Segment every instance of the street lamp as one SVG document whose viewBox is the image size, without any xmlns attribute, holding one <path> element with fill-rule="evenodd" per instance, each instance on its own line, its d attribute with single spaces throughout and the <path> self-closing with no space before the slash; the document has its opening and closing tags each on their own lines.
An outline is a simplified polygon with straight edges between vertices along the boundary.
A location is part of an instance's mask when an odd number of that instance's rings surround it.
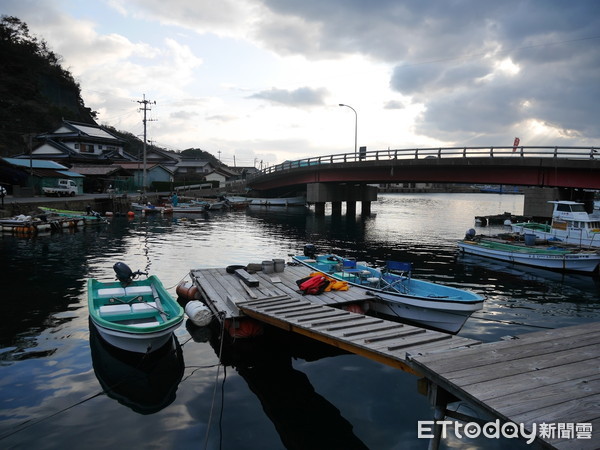
<svg viewBox="0 0 600 450">
<path fill-rule="evenodd" d="M 357 154 L 357 113 L 355 109 L 348 105 L 339 103 L 341 104 L 338 105 L 341 107 L 347 107 L 349 108 L 354 112 L 355 116 L 355 158 Z"/>
</svg>

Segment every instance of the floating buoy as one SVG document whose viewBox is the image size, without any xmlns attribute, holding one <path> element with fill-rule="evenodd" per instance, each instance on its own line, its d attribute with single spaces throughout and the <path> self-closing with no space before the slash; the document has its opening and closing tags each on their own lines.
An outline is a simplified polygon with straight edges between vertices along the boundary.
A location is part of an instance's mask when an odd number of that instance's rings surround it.
<svg viewBox="0 0 600 450">
<path fill-rule="evenodd" d="M 351 304 L 349 305 L 343 306 L 342 309 L 351 312 L 365 315 L 365 312 L 361 306 L 362 305 L 356 304 Z"/>
<path fill-rule="evenodd" d="M 261 323 L 252 319 L 248 318 L 244 318 L 240 319 L 228 319 L 224 321 L 224 326 L 231 338 L 249 338 L 259 336 L 263 334 L 263 327 Z"/>
<path fill-rule="evenodd" d="M 200 301 L 194 300 L 187 303 L 185 307 L 185 312 L 194 325 L 201 327 L 207 326 L 211 322 L 213 315 L 209 308 Z"/>
<path fill-rule="evenodd" d="M 193 283 L 189 282 L 183 282 L 178 285 L 176 289 L 176 294 L 181 298 L 188 300 L 200 300 L 200 293 L 197 287 Z"/>
<path fill-rule="evenodd" d="M 105 212 L 105 216 L 110 217 L 114 216 L 113 215 L 113 213 L 114 212 L 109 211 Z"/>
</svg>

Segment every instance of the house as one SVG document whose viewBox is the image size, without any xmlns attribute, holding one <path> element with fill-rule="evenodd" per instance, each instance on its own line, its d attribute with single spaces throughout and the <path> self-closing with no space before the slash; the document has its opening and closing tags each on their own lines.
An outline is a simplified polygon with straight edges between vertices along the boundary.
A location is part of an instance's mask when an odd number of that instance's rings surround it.
<svg viewBox="0 0 600 450">
<path fill-rule="evenodd" d="M 135 191 L 136 187 L 134 183 L 134 176 L 132 172 L 116 164 L 106 165 L 94 165 L 74 164 L 70 170 L 85 176 L 84 183 L 84 192 L 106 192 L 111 189 L 115 192 L 126 192 Z"/>
<path fill-rule="evenodd" d="M 209 173 L 204 176 L 207 181 L 218 181 L 218 187 L 223 187 L 240 178 L 239 174 L 233 171 L 226 167 L 222 166 L 215 169 Z"/>
<path fill-rule="evenodd" d="M 65 166 L 55 162 L 51 161 L 33 159 L 11 158 L 0 158 L 2 162 L 0 165 L 0 183 L 6 187 L 13 195 L 18 196 L 41 194 L 43 187 L 53 187 L 57 185 L 58 179 L 73 179 L 77 185 L 79 194 L 83 192 L 83 183 L 84 175 L 71 171 Z"/>
<path fill-rule="evenodd" d="M 176 164 L 175 171 L 175 179 L 179 181 L 183 181 L 187 180 L 190 181 L 203 179 L 205 175 L 216 169 L 211 162 L 207 160 L 187 159 L 182 159 Z"/>
<path fill-rule="evenodd" d="M 146 187 L 151 187 L 153 183 L 173 183 L 174 179 L 173 169 L 162 165 L 163 164 L 147 163 L 146 164 Z M 133 175 L 133 183 L 136 189 L 139 189 L 143 187 L 144 175 L 144 167 L 143 163 L 138 161 L 139 162 L 120 162 L 115 164 Z"/>
<path fill-rule="evenodd" d="M 55 131 L 37 135 L 35 139 L 42 142 L 32 149 L 31 156 L 37 159 L 63 160 L 69 163 L 78 162 L 88 163 L 94 161 L 125 160 L 134 161 L 134 157 L 124 152 L 125 141 L 111 133 L 106 129 L 98 125 L 81 123 L 65 120 Z M 23 157 L 30 158 L 29 154 Z"/>
</svg>

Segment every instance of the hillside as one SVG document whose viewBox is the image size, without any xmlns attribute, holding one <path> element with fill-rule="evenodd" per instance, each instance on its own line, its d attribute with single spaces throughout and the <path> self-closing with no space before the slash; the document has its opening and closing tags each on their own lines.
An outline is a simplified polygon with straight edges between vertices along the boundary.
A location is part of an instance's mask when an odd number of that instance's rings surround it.
<svg viewBox="0 0 600 450">
<path fill-rule="evenodd" d="M 95 123 L 95 113 L 85 106 L 80 94 L 80 88 L 69 72 L 60 66 L 60 57 L 50 51 L 46 42 L 30 35 L 27 25 L 14 17 L 3 16 L 0 25 L 0 69 L 0 156 L 9 156 L 28 151 L 28 136 L 51 130 L 59 124 L 63 117 L 85 123 Z"/>
<path fill-rule="evenodd" d="M 61 67 L 61 58 L 49 49 L 49 45 L 43 40 L 31 35 L 27 25 L 15 17 L 2 16 L 0 23 L 0 98 L 0 156 L 10 156 L 28 152 L 29 137 L 58 128 L 63 119 L 85 123 L 96 124 L 96 113 L 86 106 L 81 96 L 81 89 L 69 71 Z M 101 124 L 127 142 L 124 150 L 133 155 L 141 154 L 143 141 L 129 132 L 116 130 L 108 125 Z M 188 149 L 180 153 L 187 157 L 210 160 L 214 165 L 221 165 L 212 154 L 198 149 Z"/>
</svg>

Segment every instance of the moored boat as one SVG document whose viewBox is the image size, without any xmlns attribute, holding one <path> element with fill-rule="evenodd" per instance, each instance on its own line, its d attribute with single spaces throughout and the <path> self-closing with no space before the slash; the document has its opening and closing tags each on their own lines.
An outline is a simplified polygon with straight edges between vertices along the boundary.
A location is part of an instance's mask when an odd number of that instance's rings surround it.
<svg viewBox="0 0 600 450">
<path fill-rule="evenodd" d="M 600 251 L 586 250 L 573 246 L 567 246 L 535 244 L 535 235 L 525 235 L 530 239 L 528 243 L 516 240 L 514 236 L 475 236 L 475 230 L 469 230 L 464 240 L 457 242 L 459 250 L 463 253 L 487 257 L 508 262 L 527 265 L 551 270 L 584 272 L 589 273 L 597 272 L 600 264 Z"/>
<path fill-rule="evenodd" d="M 253 198 L 250 202 L 250 206 L 302 206 L 306 205 L 306 198 L 302 196 L 298 196 L 296 197 L 274 198 Z"/>
<path fill-rule="evenodd" d="M 332 254 L 316 254 L 314 246 L 306 245 L 303 255 L 294 256 L 293 259 L 315 271 L 320 272 L 334 279 L 347 282 L 349 285 L 363 290 L 375 299 L 369 304 L 369 309 L 385 315 L 453 334 L 458 333 L 470 315 L 483 307 L 484 297 L 474 292 L 422 280 L 415 279 L 411 277 L 412 264 L 388 260 L 384 269 L 380 269 Z"/>
<path fill-rule="evenodd" d="M 101 282 L 95 279 L 89 279 L 87 289 L 89 314 L 92 322 L 103 339 L 110 344 L 123 350 L 138 353 L 150 353 L 157 350 L 168 342 L 174 330 L 178 328 L 183 321 L 184 313 L 182 308 L 165 289 L 160 281 L 156 276 L 152 275 L 143 280 L 135 280 L 138 276 L 147 274 L 140 272 L 133 272 L 124 263 L 118 263 L 113 266 L 119 281 L 107 282 Z"/>
<path fill-rule="evenodd" d="M 600 218 L 594 216 L 590 216 L 586 211 L 583 203 L 571 201 L 550 201 L 554 206 L 551 223 L 547 224 L 535 222 L 529 222 L 512 224 L 511 228 L 513 232 L 524 233 L 532 233 L 542 239 L 557 241 L 582 246 L 587 246 L 600 247 Z"/>
<path fill-rule="evenodd" d="M 65 210 L 53 208 L 45 207 L 39 207 L 40 210 L 49 215 L 72 218 L 72 219 L 83 220 L 84 224 L 101 223 L 107 223 L 107 220 L 98 213 L 90 209 L 87 211 L 83 211 Z"/>
</svg>

